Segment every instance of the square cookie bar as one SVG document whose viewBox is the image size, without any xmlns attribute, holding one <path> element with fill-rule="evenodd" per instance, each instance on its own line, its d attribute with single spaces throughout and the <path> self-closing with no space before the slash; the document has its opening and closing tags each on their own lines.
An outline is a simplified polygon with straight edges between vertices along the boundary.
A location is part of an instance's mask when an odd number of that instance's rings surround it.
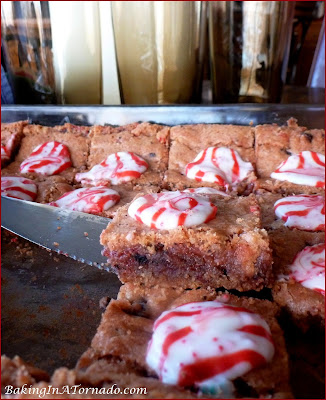
<svg viewBox="0 0 326 400">
<path fill-rule="evenodd" d="M 59 175 L 67 180 L 67 183 L 73 183 L 75 173 L 86 169 L 88 153 L 89 153 L 89 140 L 88 136 L 91 128 L 84 126 L 76 126 L 68 123 L 61 126 L 52 127 L 36 125 L 26 125 L 23 131 L 24 134 L 19 151 L 13 162 L 8 167 L 3 170 L 4 176 L 14 176 L 21 175 L 37 181 L 44 181 L 44 175 L 34 172 L 21 173 L 20 170 L 21 163 L 27 159 L 36 147 L 48 142 L 58 142 L 64 145 L 68 148 L 72 165 L 61 172 L 54 174 Z"/>
<path fill-rule="evenodd" d="M 252 127 L 246 126 L 225 125 L 211 124 L 198 124 L 194 125 L 184 125 L 172 127 L 170 134 L 171 142 L 169 156 L 169 165 L 164 180 L 166 188 L 173 190 L 182 190 L 186 188 L 206 187 L 211 187 L 225 191 L 225 187 L 221 180 L 213 182 L 208 181 L 207 176 L 191 179 L 186 176 L 186 166 L 190 163 L 192 163 L 198 154 L 206 149 L 213 148 L 226 148 L 236 151 L 240 157 L 245 162 L 250 162 L 254 168 L 255 163 L 254 144 L 254 131 Z M 218 155 L 214 156 L 205 155 L 205 163 L 209 163 L 208 171 L 216 171 L 213 173 L 226 179 L 229 174 L 234 178 L 235 167 L 239 168 L 238 160 L 235 160 L 234 152 L 231 156 L 235 162 L 229 163 L 227 168 L 231 171 L 223 171 L 218 172 Z M 254 172 L 250 171 L 246 177 L 242 180 L 230 185 L 230 191 L 234 190 L 240 193 L 249 192 L 252 190 L 253 184 L 256 178 Z M 226 164 L 224 158 L 220 165 Z M 221 157 L 226 157 L 223 153 Z M 204 173 L 199 171 L 199 175 Z"/>
<path fill-rule="evenodd" d="M 273 265 L 276 280 L 272 291 L 274 300 L 281 306 L 289 312 L 294 320 L 303 330 L 307 330 L 312 322 L 323 325 L 325 320 L 325 294 L 313 287 L 318 285 L 318 270 L 322 268 L 325 270 L 325 260 L 323 267 L 319 267 L 316 264 L 323 264 L 317 261 L 314 268 L 318 267 L 317 275 L 314 279 L 313 277 L 314 265 L 310 265 L 310 258 L 313 263 L 314 259 L 307 254 L 314 250 L 318 251 L 317 257 L 321 254 L 323 245 L 325 241 L 325 236 L 324 232 L 320 232 L 316 233 L 297 230 L 291 230 L 284 227 L 276 230 L 269 231 L 270 244 L 273 251 Z M 289 267 L 294 265 L 295 261 L 297 265 L 294 271 L 288 279 L 284 279 L 290 274 Z M 308 282 L 312 277 L 311 286 Z M 310 267 L 310 272 L 304 273 L 308 270 Z M 305 282 L 309 284 L 304 286 Z"/>
<path fill-rule="evenodd" d="M 23 137 L 23 128 L 29 123 L 26 121 L 17 121 L 19 122 L 7 123 L 1 123 L 1 168 L 8 164 L 12 160 L 16 153 Z"/>
<path fill-rule="evenodd" d="M 325 200 L 324 195 L 306 195 L 304 194 L 289 196 L 279 193 L 274 193 L 263 190 L 258 190 L 256 195 L 261 211 L 262 225 L 267 231 L 279 229 L 287 226 L 291 232 L 291 229 L 312 232 L 321 232 L 325 231 Z"/>
<path fill-rule="evenodd" d="M 263 227 L 267 230 L 273 255 L 273 267 L 276 281 L 273 288 L 273 296 L 275 301 L 287 310 L 300 325 L 306 329 L 314 317 L 320 320 L 324 320 L 325 312 L 325 298 L 322 293 L 300 284 L 317 271 L 317 274 L 313 281 L 319 280 L 317 270 L 322 273 L 322 267 L 311 265 L 310 260 L 313 253 L 309 255 L 310 251 L 314 252 L 315 247 L 311 248 L 307 247 L 324 243 L 325 239 L 325 219 L 324 200 L 323 196 L 291 196 L 285 197 L 281 194 L 262 191 L 257 196 L 261 209 Z M 274 209 L 274 204 L 285 204 L 283 219 L 276 216 Z M 305 249 L 303 257 L 297 255 Z M 296 258 L 297 265 L 293 264 Z M 291 265 L 294 269 L 291 273 Z M 291 227 L 292 223 L 296 226 Z"/>
<path fill-rule="evenodd" d="M 310 194 L 321 193 L 325 190 L 319 187 L 293 183 L 286 180 L 280 180 L 271 178 L 271 174 L 279 167 L 281 163 L 289 159 L 290 156 L 296 155 L 302 152 L 313 152 L 325 155 L 325 132 L 321 129 L 316 129 L 308 130 L 307 128 L 298 126 L 294 119 L 288 121 L 288 126 L 266 125 L 259 125 L 255 127 L 255 145 L 256 165 L 258 181 L 257 182 L 257 188 L 265 189 L 269 191 L 290 194 L 298 194 L 303 193 Z"/>
<path fill-rule="evenodd" d="M 120 208 L 113 220 L 103 232 L 101 236 L 101 243 L 105 248 L 104 253 L 108 258 L 113 270 L 122 282 L 135 282 L 148 285 L 157 284 L 164 286 L 191 288 L 200 286 L 205 287 L 224 287 L 228 289 L 236 289 L 240 291 L 251 290 L 259 290 L 266 286 L 270 288 L 273 282 L 271 251 L 266 231 L 260 228 L 261 224 L 259 207 L 254 195 L 235 198 L 213 195 L 206 197 L 217 210 L 216 216 L 208 222 L 191 227 L 179 226 L 173 229 L 164 230 L 152 228 L 139 221 L 132 218 L 128 213 L 129 204 Z M 174 196 L 181 192 L 163 192 Z M 196 197 L 199 202 L 205 196 Z M 164 214 L 160 214 L 165 222 Z"/>
<path fill-rule="evenodd" d="M 118 127 L 104 126 L 94 126 L 92 130 L 90 152 L 88 160 L 88 170 L 99 164 L 110 155 L 119 152 L 131 152 L 140 157 L 148 164 L 148 169 L 138 178 L 123 184 L 124 186 L 132 189 L 141 190 L 145 186 L 161 186 L 164 172 L 166 171 L 168 162 L 168 150 L 169 132 L 170 128 L 166 126 L 148 123 L 136 123 Z"/>
<path fill-rule="evenodd" d="M 157 287 L 148 288 L 131 284 L 127 284 L 121 287 L 117 300 L 112 300 L 104 313 L 99 327 L 89 350 L 82 356 L 77 364 L 76 371 L 77 380 L 85 385 L 99 386 L 111 381 L 120 386 L 126 382 L 117 372 L 127 368 L 127 379 L 133 375 L 138 387 L 141 378 L 145 387 L 150 387 L 150 396 L 166 398 L 169 386 L 171 394 L 167 397 L 172 397 L 182 390 L 186 398 L 190 396 L 207 398 L 216 397 L 216 391 L 225 398 L 287 398 L 291 395 L 288 383 L 288 359 L 282 332 L 275 318 L 279 307 L 269 301 L 243 297 L 239 298 L 225 293 L 218 293 L 214 290 L 197 289 L 189 290 Z M 205 313 L 205 307 L 215 307 L 218 301 L 221 306 L 221 318 L 231 316 L 236 324 L 237 312 L 247 312 L 251 315 L 257 314 L 258 319 L 262 318 L 264 327 L 256 325 L 253 330 L 265 344 L 263 329 L 271 330 L 267 336 L 274 346 L 274 355 L 267 361 L 262 361 L 261 365 L 232 379 L 212 379 L 207 390 L 201 385 L 193 384 L 193 381 L 205 379 L 205 374 L 214 375 L 213 371 L 221 378 L 223 372 L 231 367 L 232 354 L 237 354 L 236 360 L 241 359 L 242 355 L 251 353 L 244 349 L 238 353 L 235 347 L 239 345 L 239 340 L 232 339 L 233 332 L 227 333 L 231 346 L 223 349 L 224 341 L 217 331 L 218 321 L 210 321 L 212 310 Z M 156 340 L 152 335 L 160 323 L 158 319 L 162 314 L 161 323 L 171 320 L 171 328 L 178 325 L 179 331 L 171 332 L 164 342 L 162 355 L 158 350 Z M 171 380 L 163 378 L 150 364 L 148 355 L 154 351 L 154 359 L 165 361 L 165 365 L 171 373 Z M 187 359 L 190 365 L 193 357 L 198 363 L 198 369 L 194 366 L 192 372 L 180 372 L 178 384 L 171 383 L 179 371 L 172 371 L 185 365 L 179 359 Z M 199 318 L 191 319 L 192 311 L 182 311 L 181 308 L 198 306 L 198 310 L 193 312 Z M 204 342 L 197 336 L 201 329 L 205 337 Z M 214 363 L 206 370 L 205 363 L 213 362 L 209 357 L 214 358 Z M 169 362 L 169 357 L 175 357 L 174 367 Z M 249 325 L 238 329 L 248 333 Z M 219 345 L 222 356 L 215 358 Z M 167 341 L 174 348 L 169 352 Z M 191 324 L 191 328 L 183 327 L 184 323 Z M 223 355 L 229 359 L 224 365 Z M 177 321 L 173 326 L 173 317 Z M 205 328 L 200 327 L 201 322 Z"/>
</svg>

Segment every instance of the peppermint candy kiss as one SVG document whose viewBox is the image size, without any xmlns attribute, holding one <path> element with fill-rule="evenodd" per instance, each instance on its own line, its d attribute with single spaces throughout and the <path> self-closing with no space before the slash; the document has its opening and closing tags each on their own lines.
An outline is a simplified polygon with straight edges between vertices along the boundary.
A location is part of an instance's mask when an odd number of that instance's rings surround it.
<svg viewBox="0 0 326 400">
<path fill-rule="evenodd" d="M 180 226 L 190 227 L 209 222 L 211 219 L 215 218 L 217 211 L 217 207 L 208 201 L 202 196 L 177 191 L 175 192 L 164 192 L 156 194 L 149 194 L 139 197 L 131 203 L 128 210 L 128 214 L 134 219 L 148 226 L 153 229 L 161 229 L 165 230 L 174 229 Z"/>
<path fill-rule="evenodd" d="M 316 152 L 304 151 L 296 155 L 293 155 L 279 165 L 277 169 L 271 174 L 271 177 L 283 181 L 288 181 L 297 184 L 325 188 L 325 156 Z"/>
<path fill-rule="evenodd" d="M 29 201 L 35 201 L 37 194 L 37 185 L 31 180 L 26 178 L 20 177 L 1 177 L 1 195 Z"/>
<path fill-rule="evenodd" d="M 132 152 L 120 152 L 109 155 L 104 161 L 99 164 L 95 165 L 90 171 L 76 174 L 76 181 L 85 184 L 89 184 L 95 186 L 103 186 L 109 183 L 115 185 L 131 181 L 140 177 L 148 168 L 147 162 Z"/>
<path fill-rule="evenodd" d="M 68 147 L 56 141 L 47 142 L 36 147 L 27 159 L 21 163 L 20 169 L 21 173 L 26 173 L 35 172 L 44 175 L 48 176 L 61 173 L 66 169 L 72 166 L 70 157 L 70 153 Z"/>
<path fill-rule="evenodd" d="M 325 208 L 324 199 L 322 196 L 314 195 L 300 195 L 296 196 L 291 196 L 280 199 L 274 203 L 275 215 L 285 221 L 285 226 L 309 231 L 318 231 L 325 230 Z"/>
<path fill-rule="evenodd" d="M 70 210 L 94 214 L 98 214 L 103 212 L 107 210 L 119 202 L 120 198 L 119 193 L 111 189 L 104 187 L 96 187 L 94 188 L 85 188 L 77 189 L 73 191 L 66 193 L 57 200 L 55 202 L 51 202 L 50 205 L 57 207 L 65 208 Z"/>
<path fill-rule="evenodd" d="M 319 245 L 309 246 L 305 247 L 302 251 L 298 253 L 293 262 L 289 267 L 289 276 L 281 276 L 279 280 L 291 278 L 298 282 L 303 286 L 310 289 L 320 293 L 325 296 L 325 244 L 317 244 Z"/>
<path fill-rule="evenodd" d="M 232 381 L 253 369 L 271 361 L 275 351 L 269 327 L 265 321 L 258 315 L 246 309 L 229 305 L 215 301 L 205 301 L 207 302 L 189 303 L 165 312 L 157 319 L 154 325 L 153 334 L 147 350 L 146 362 L 158 375 L 162 382 L 169 384 L 187 387 L 208 388 L 214 388 L 217 392 L 225 388 L 229 391 L 233 389 Z"/>
<path fill-rule="evenodd" d="M 1 161 L 4 162 L 9 160 L 10 158 L 10 154 L 6 147 L 3 145 L 1 145 Z"/>
<path fill-rule="evenodd" d="M 238 183 L 244 180 L 253 169 L 251 163 L 243 161 L 237 152 L 237 151 L 223 147 L 219 148 L 213 147 L 209 147 L 198 154 L 193 162 L 186 165 L 186 177 L 199 181 L 215 183 L 226 188 L 230 186 Z"/>
</svg>

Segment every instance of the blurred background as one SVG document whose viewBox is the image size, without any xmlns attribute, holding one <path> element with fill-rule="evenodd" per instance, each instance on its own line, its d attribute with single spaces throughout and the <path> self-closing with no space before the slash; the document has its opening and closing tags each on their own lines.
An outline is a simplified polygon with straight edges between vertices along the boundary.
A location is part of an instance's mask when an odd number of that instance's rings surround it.
<svg viewBox="0 0 326 400">
<path fill-rule="evenodd" d="M 1 26 L 2 32 L 1 55 L 1 103 L 32 104 L 216 104 L 225 103 L 324 103 L 325 87 L 324 1 L 318 1 L 180 1 L 48 1 L 1 1 Z"/>
</svg>

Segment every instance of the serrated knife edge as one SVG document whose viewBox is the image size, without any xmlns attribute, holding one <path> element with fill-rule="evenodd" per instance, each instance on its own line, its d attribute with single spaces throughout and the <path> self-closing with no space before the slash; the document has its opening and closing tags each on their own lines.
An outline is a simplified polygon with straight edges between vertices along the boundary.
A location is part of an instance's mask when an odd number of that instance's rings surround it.
<svg viewBox="0 0 326 400">
<path fill-rule="evenodd" d="M 102 247 L 100 243 L 100 234 L 107 226 L 111 219 L 93 215 L 37 203 L 1 196 L 1 226 L 6 229 L 20 236 L 49 250 L 66 255 L 76 260 L 105 269 L 109 267 L 106 259 L 102 254 Z"/>
</svg>

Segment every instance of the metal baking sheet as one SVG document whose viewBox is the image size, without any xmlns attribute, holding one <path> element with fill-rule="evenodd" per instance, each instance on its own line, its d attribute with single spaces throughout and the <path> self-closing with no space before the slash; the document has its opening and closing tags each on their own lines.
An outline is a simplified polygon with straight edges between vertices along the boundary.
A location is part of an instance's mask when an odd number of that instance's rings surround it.
<svg viewBox="0 0 326 400">
<path fill-rule="evenodd" d="M 99 323 L 103 308 L 110 297 L 116 297 L 120 284 L 116 276 L 43 249 L 4 231 L 1 238 L 2 248 L 2 354 L 12 357 L 17 355 L 50 373 L 56 368 L 62 366 L 73 367 L 81 354 L 87 349 Z M 265 105 L 248 104 L 244 105 L 200 106 L 32 106 L 2 106 L 1 122 L 11 122 L 27 119 L 31 122 L 51 126 L 68 122 L 80 125 L 107 124 L 119 125 L 137 121 L 149 121 L 171 125 L 197 123 L 224 123 L 241 125 L 267 123 L 285 124 L 290 116 L 298 119 L 299 124 L 312 128 L 324 128 L 325 120 L 324 105 Z M 296 396 L 302 398 L 323 398 L 323 381 L 319 378 L 324 374 L 311 371 L 305 364 L 306 357 L 297 356 L 297 346 L 291 350 L 294 368 L 292 379 L 298 389 Z M 309 389 L 306 394 L 307 385 L 297 385 L 298 381 L 309 382 Z M 312 349 L 309 354 L 325 354 Z M 319 362 L 317 367 L 323 371 L 323 365 Z M 293 338 L 299 338 L 296 334 L 288 342 L 293 343 Z M 308 340 L 307 345 L 312 341 Z"/>
<path fill-rule="evenodd" d="M 324 105 L 314 105 L 292 104 L 283 105 L 277 104 L 237 104 L 235 105 L 191 106 L 68 106 L 2 106 L 1 122 L 10 122 L 28 119 L 32 122 L 51 126 L 68 122 L 79 125 L 107 124 L 120 125 L 140 121 L 149 121 L 171 125 L 198 123 L 217 123 L 242 125 L 268 123 L 285 124 L 290 117 L 296 118 L 301 125 L 311 128 L 323 128 L 325 124 L 325 112 Z"/>
<path fill-rule="evenodd" d="M 80 356 L 88 347 L 99 323 L 102 310 L 99 303 L 105 305 L 107 297 L 116 297 L 121 283 L 115 275 L 88 265 L 80 263 L 57 253 L 51 253 L 2 229 L 1 244 L 2 248 L 1 261 L 1 321 L 2 353 L 10 357 L 18 355 L 28 362 L 51 373 L 56 368 L 62 366 L 73 367 Z"/>
</svg>

